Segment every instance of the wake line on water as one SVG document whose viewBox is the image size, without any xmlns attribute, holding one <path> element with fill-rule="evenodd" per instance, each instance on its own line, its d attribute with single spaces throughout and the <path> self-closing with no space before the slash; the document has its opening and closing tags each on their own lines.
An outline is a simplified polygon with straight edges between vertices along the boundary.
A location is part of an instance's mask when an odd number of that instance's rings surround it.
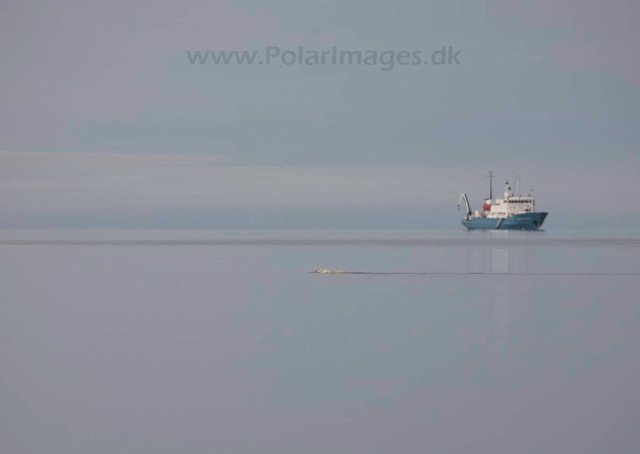
<svg viewBox="0 0 640 454">
<path fill-rule="evenodd" d="M 376 272 L 356 271 L 334 270 L 319 268 L 309 274 L 329 274 L 352 275 L 379 275 L 434 276 L 476 275 L 487 276 L 640 276 L 640 272 L 632 273 L 575 273 L 571 272 L 543 273 L 515 272 Z"/>
</svg>

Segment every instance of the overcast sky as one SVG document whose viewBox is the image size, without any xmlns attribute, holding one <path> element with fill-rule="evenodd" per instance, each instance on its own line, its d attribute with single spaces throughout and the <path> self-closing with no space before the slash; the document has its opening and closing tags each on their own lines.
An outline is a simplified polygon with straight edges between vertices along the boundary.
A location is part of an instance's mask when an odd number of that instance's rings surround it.
<svg viewBox="0 0 640 454">
<path fill-rule="evenodd" d="M 1 72 L 0 87 L 0 226 L 7 227 L 422 227 L 458 227 L 457 197 L 466 190 L 476 205 L 487 193 L 484 174 L 492 168 L 502 179 L 520 173 L 527 188 L 534 184 L 540 208 L 551 212 L 548 228 L 584 226 L 585 215 L 599 228 L 639 225 L 634 196 L 639 193 L 638 130 L 640 64 L 635 56 L 640 33 L 637 23 L 640 7 L 633 1 L 554 1 L 414 2 L 373 4 L 364 1 L 318 2 L 312 5 L 286 1 L 184 2 L 3 1 L 0 5 Z M 296 49 L 408 50 L 434 51 L 448 45 L 460 51 L 460 65 L 395 66 L 391 71 L 366 66 L 190 65 L 186 51 L 265 50 L 266 46 Z"/>
</svg>

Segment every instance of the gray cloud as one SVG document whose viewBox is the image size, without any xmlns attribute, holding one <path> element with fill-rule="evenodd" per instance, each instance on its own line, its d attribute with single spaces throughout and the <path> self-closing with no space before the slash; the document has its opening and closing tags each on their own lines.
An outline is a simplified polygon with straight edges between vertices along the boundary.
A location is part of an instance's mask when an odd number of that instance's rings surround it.
<svg viewBox="0 0 640 454">
<path fill-rule="evenodd" d="M 279 0 L 265 8 L 260 2 L 137 2 L 126 5 L 3 1 L 0 28 L 3 77 L 0 81 L 0 150 L 78 153 L 76 158 L 39 154 L 12 164 L 13 158 L 3 153 L 3 206 L 15 217 L 36 216 L 17 224 L 37 225 L 59 212 L 148 213 L 151 207 L 197 210 L 223 206 L 256 207 L 356 207 L 445 207 L 471 181 L 480 181 L 474 192 L 481 193 L 484 172 L 489 169 L 519 173 L 538 186 L 542 202 L 579 218 L 584 200 L 595 200 L 612 215 L 628 216 L 622 190 L 636 190 L 630 172 L 637 172 L 639 64 L 633 57 L 639 32 L 632 22 L 639 7 L 631 2 L 528 2 L 468 2 L 381 4 L 360 1 L 306 5 Z M 389 73 L 358 67 L 222 67 L 189 65 L 185 50 L 261 49 L 271 44 L 282 46 L 413 49 L 451 45 L 462 51 L 463 66 L 455 67 L 396 68 Z M 620 185 L 603 192 L 603 175 Z M 107 158 L 109 154 L 150 156 L 146 158 Z M 345 217 L 328 213 L 338 226 Z"/>
<path fill-rule="evenodd" d="M 255 167 L 230 165 L 227 158 L 207 155 L 127 155 L 107 154 L 2 152 L 0 156 L 0 209 L 4 214 L 4 227 L 38 227 L 39 223 L 67 227 L 99 226 L 101 221 L 111 226 L 181 226 L 267 227 L 272 226 L 310 227 L 316 221 L 325 226 L 341 227 L 346 224 L 364 227 L 371 224 L 381 227 L 423 226 L 450 227 L 457 225 L 456 196 L 467 191 L 476 206 L 487 193 L 487 183 L 483 173 L 475 168 L 397 167 Z M 608 221 L 629 217 L 628 195 L 639 192 L 636 164 L 548 168 L 538 165 L 522 165 L 515 168 L 494 168 L 501 180 L 520 173 L 525 177 L 521 189 L 526 192 L 533 185 L 539 198 L 539 209 L 552 211 L 551 222 L 566 226 L 592 215 L 594 209 Z M 61 221 L 42 221 L 62 215 Z M 500 192 L 502 185 L 500 180 L 496 185 L 496 193 Z"/>
</svg>

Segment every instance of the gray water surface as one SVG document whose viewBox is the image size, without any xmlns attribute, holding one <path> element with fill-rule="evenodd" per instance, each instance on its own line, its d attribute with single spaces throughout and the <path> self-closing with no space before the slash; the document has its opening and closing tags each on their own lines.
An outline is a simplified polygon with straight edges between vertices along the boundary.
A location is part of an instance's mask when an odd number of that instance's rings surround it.
<svg viewBox="0 0 640 454">
<path fill-rule="evenodd" d="M 637 453 L 640 448 L 640 338 L 638 308 L 640 297 L 640 232 L 291 231 L 4 231 L 0 231 L 0 453 L 273 453 L 294 452 L 317 453 L 515 453 Z M 309 273 L 317 268 L 343 269 L 356 274 L 320 275 Z"/>
</svg>

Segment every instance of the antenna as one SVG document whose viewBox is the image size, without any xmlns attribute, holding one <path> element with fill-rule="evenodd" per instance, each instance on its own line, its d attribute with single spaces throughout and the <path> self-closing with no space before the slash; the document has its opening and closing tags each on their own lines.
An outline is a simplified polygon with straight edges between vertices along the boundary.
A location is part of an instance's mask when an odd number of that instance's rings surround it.
<svg viewBox="0 0 640 454">
<path fill-rule="evenodd" d="M 492 181 L 495 176 L 492 171 L 489 171 L 489 174 L 485 177 L 489 178 L 490 182 L 490 195 L 489 199 L 491 200 L 493 199 L 492 194 Z"/>
</svg>

